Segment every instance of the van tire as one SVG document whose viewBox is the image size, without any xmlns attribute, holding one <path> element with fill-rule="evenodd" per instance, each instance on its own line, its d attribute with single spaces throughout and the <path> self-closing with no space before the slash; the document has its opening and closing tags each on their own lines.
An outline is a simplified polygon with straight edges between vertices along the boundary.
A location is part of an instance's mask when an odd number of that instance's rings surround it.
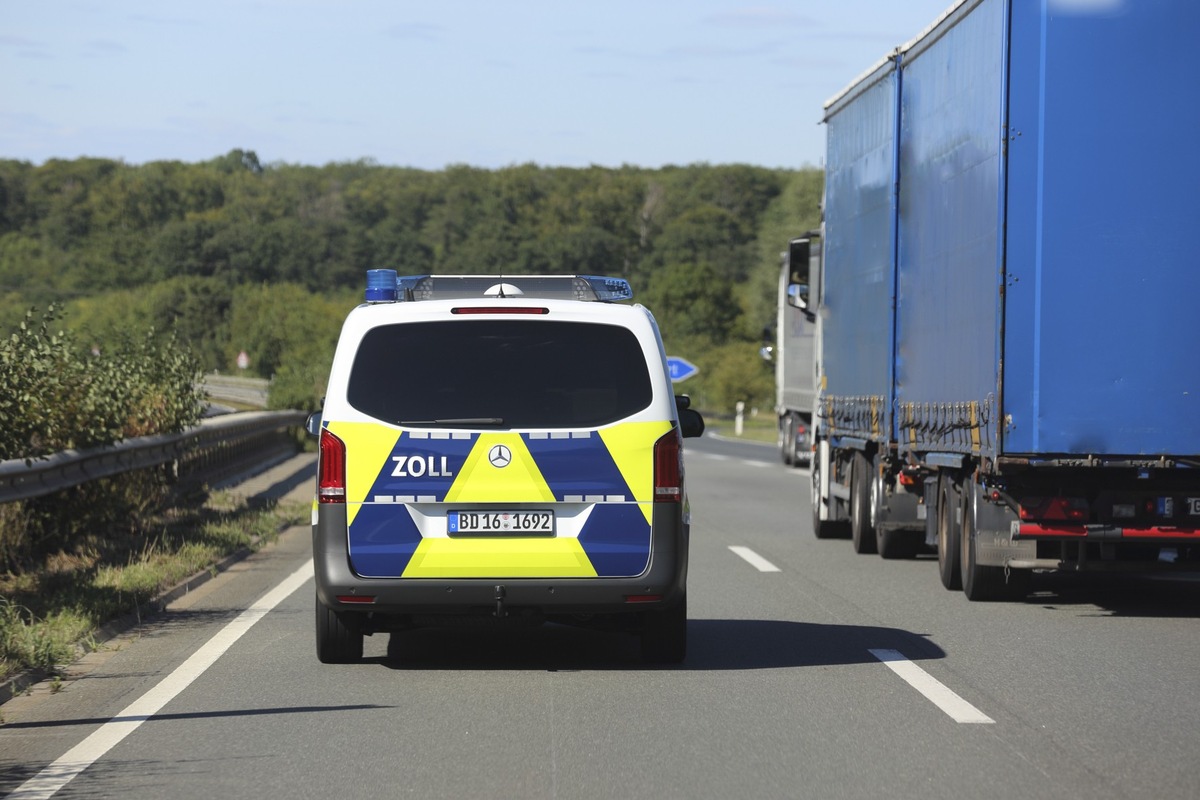
<svg viewBox="0 0 1200 800">
<path fill-rule="evenodd" d="M 668 607 L 645 612 L 641 637 L 641 657 L 644 662 L 655 664 L 679 664 L 685 659 L 687 646 L 687 605 L 685 593 L 678 603 Z"/>
<path fill-rule="evenodd" d="M 363 633 L 347 623 L 346 615 L 338 612 L 325 605 L 318 596 L 316 600 L 316 646 L 318 659 L 321 663 L 330 664 L 354 663 L 360 661 L 363 655 Z"/>
</svg>

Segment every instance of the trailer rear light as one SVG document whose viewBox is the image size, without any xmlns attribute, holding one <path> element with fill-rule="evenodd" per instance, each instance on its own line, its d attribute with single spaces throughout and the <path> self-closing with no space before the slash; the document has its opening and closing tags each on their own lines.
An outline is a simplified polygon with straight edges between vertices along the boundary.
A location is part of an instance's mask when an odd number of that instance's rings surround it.
<svg viewBox="0 0 1200 800">
<path fill-rule="evenodd" d="M 1020 519 L 1025 520 L 1049 520 L 1083 522 L 1088 519 L 1089 509 L 1086 499 L 1071 497 L 1027 497 L 1022 500 L 1020 507 Z"/>
<path fill-rule="evenodd" d="M 657 440 L 654 447 L 654 502 L 677 503 L 681 501 L 683 477 L 682 446 L 680 435 L 677 429 L 672 429 Z"/>
<path fill-rule="evenodd" d="M 320 438 L 318 466 L 318 502 L 325 504 L 341 504 L 346 502 L 346 450 L 344 442 L 327 429 L 322 429 Z"/>
</svg>

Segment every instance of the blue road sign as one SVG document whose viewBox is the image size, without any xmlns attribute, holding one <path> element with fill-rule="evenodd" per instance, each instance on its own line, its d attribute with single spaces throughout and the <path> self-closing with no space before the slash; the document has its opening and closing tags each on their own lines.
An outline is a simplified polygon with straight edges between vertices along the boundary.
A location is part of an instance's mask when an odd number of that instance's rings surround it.
<svg viewBox="0 0 1200 800">
<path fill-rule="evenodd" d="M 668 356 L 667 363 L 670 377 L 673 382 L 680 382 L 694 375 L 699 372 L 699 368 L 682 358 L 678 357 Z"/>
</svg>

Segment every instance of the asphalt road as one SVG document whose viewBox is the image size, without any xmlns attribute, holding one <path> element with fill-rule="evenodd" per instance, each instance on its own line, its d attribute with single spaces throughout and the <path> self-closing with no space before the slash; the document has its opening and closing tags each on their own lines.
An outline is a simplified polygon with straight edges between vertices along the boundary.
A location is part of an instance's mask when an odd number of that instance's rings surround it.
<svg viewBox="0 0 1200 800">
<path fill-rule="evenodd" d="M 693 513 L 688 660 L 681 668 L 645 668 L 632 636 L 556 627 L 511 631 L 422 631 L 368 638 L 365 664 L 322 667 L 314 657 L 308 531 L 299 528 L 79 666 L 57 692 L 45 685 L 0 707 L 0 796 L 30 780 L 55 797 L 189 798 L 472 797 L 515 798 L 1192 798 L 1200 796 L 1200 696 L 1200 583 L 1183 580 L 1045 578 L 1024 603 L 973 604 L 941 587 L 931 557 L 896 563 L 854 554 L 848 541 L 817 541 L 810 532 L 806 472 L 783 467 L 771 447 L 706 439 L 687 442 L 687 470 Z"/>
</svg>

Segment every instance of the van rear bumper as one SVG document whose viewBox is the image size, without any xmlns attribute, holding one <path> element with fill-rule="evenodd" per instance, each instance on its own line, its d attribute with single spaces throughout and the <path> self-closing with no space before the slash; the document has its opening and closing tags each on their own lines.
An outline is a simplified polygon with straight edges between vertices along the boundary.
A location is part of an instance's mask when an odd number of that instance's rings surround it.
<svg viewBox="0 0 1200 800">
<path fill-rule="evenodd" d="M 345 505 L 320 505 L 317 524 L 313 526 L 313 550 L 317 595 L 328 608 L 350 613 L 390 615 L 427 614 L 473 614 L 502 608 L 554 614 L 595 614 L 634 613 L 678 602 L 685 594 L 688 552 L 688 530 L 683 520 L 683 504 L 657 504 L 653 511 L 650 565 L 641 576 L 620 578 L 364 578 L 355 574 L 350 566 Z"/>
</svg>

